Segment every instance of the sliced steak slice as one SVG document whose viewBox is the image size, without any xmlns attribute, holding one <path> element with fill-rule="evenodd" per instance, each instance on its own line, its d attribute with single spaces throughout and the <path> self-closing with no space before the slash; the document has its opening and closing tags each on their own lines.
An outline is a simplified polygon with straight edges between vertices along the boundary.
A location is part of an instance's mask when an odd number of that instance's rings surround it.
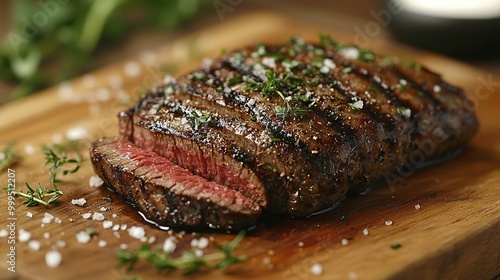
<svg viewBox="0 0 500 280">
<path fill-rule="evenodd" d="M 261 212 L 261 207 L 256 203 L 239 192 L 222 185 L 208 181 L 169 161 L 153 152 L 143 150 L 127 140 L 119 138 L 100 139 L 93 143 L 90 150 L 91 159 L 95 171 L 106 183 L 110 187 L 126 197 L 128 201 L 134 205 L 150 219 L 160 225 L 179 227 L 207 227 L 226 230 L 237 230 L 251 225 L 256 222 Z"/>
</svg>

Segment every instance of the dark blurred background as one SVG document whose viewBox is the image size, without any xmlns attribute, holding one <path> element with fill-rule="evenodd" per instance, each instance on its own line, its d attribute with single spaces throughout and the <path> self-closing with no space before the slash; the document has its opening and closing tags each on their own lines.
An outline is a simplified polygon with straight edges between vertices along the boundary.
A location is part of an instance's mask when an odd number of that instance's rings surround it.
<svg viewBox="0 0 500 280">
<path fill-rule="evenodd" d="M 4 38 L 0 47 L 0 104 L 24 97 L 44 88 L 70 78 L 136 54 L 145 49 L 153 49 L 192 32 L 212 25 L 221 24 L 221 10 L 225 20 L 235 18 L 254 11 L 269 10 L 306 21 L 318 23 L 347 32 L 355 32 L 355 28 L 376 20 L 387 20 L 380 12 L 387 9 L 388 1 L 377 1 L 355 0 L 346 1 L 296 0 L 171 0 L 165 1 L 143 0 L 83 0 L 79 1 L 55 0 L 30 1 L 24 0 L 3 1 L 0 13 L 0 38 Z M 447 20 L 439 21 L 435 18 L 422 20 L 419 15 L 410 22 L 408 15 L 401 13 L 398 18 L 394 17 L 387 21 L 388 25 L 383 27 L 377 38 L 389 40 L 399 40 L 421 48 L 427 48 L 456 58 L 495 75 L 500 75 L 500 55 L 499 48 L 491 50 L 460 53 L 449 51 L 446 40 L 436 44 L 432 44 L 436 39 L 429 37 L 425 27 L 435 31 L 434 25 L 428 26 L 429 23 L 438 23 L 442 26 L 455 28 L 456 23 Z M 500 38 L 494 29 L 480 27 L 483 32 L 480 40 L 470 46 L 486 46 L 488 38 Z M 454 42 L 448 46 L 459 46 L 475 39 L 459 30 Z M 461 22 L 462 26 L 470 26 L 470 21 Z"/>
</svg>

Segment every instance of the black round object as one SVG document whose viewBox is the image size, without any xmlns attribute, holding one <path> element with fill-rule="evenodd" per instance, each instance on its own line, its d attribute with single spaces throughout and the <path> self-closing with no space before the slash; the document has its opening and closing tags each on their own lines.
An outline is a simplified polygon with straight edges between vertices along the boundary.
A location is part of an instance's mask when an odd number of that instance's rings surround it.
<svg viewBox="0 0 500 280">
<path fill-rule="evenodd" d="M 425 14 L 405 9 L 400 0 L 389 0 L 385 1 L 385 7 L 391 7 L 388 5 L 401 5 L 399 10 L 391 14 L 391 19 L 388 25 L 389 29 L 397 40 L 417 47 L 427 49 L 448 55 L 463 58 L 483 57 L 489 55 L 500 53 L 500 13 L 497 17 L 477 18 L 443 17 Z"/>
</svg>

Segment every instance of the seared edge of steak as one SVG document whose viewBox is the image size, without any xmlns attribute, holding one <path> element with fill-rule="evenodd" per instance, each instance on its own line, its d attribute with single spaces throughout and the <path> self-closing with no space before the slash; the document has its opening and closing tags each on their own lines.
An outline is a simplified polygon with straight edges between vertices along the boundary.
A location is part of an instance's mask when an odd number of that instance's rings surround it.
<svg viewBox="0 0 500 280">
<path fill-rule="evenodd" d="M 261 209 L 259 205 L 238 192 L 195 175 L 152 152 L 141 149 L 127 140 L 118 138 L 100 139 L 93 143 L 90 149 L 91 160 L 95 171 L 106 183 L 139 209 L 149 219 L 161 225 L 177 227 L 210 227 L 220 229 L 237 230 L 254 224 L 260 215 Z"/>
</svg>

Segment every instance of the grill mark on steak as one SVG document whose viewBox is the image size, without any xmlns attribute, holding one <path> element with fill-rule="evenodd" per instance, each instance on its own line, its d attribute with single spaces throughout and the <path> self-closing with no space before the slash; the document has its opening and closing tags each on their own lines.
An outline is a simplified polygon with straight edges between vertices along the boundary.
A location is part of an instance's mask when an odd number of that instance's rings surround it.
<svg viewBox="0 0 500 280">
<path fill-rule="evenodd" d="M 111 138 L 94 142 L 90 150 L 91 159 L 96 173 L 108 183 L 110 187 L 123 195 L 149 218 L 161 225 L 184 227 L 192 227 L 207 226 L 215 228 L 237 230 L 253 224 L 259 216 L 261 211 L 258 205 L 238 192 L 196 176 L 154 153 L 142 150 L 126 140 L 117 138 Z"/>
</svg>

